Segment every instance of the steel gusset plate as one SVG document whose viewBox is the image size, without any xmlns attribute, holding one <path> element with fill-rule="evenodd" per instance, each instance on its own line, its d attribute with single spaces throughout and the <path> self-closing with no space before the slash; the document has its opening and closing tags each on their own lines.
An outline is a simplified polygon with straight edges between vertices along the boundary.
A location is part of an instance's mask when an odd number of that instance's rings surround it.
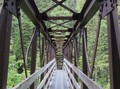
<svg viewBox="0 0 120 89">
<path fill-rule="evenodd" d="M 103 0 L 102 4 L 103 6 L 102 10 L 103 8 L 102 13 L 102 18 L 103 18 L 111 12 L 114 8 L 113 7 L 113 3 L 109 0 Z"/>
<path fill-rule="evenodd" d="M 18 17 L 20 9 L 19 6 L 18 0 L 5 0 L 4 5 L 4 7 L 14 15 L 17 17 Z"/>
</svg>

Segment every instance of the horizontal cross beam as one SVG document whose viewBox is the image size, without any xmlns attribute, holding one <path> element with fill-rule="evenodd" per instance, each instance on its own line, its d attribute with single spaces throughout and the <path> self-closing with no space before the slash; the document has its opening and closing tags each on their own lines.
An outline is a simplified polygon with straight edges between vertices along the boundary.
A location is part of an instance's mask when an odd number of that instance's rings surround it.
<svg viewBox="0 0 120 89">
<path fill-rule="evenodd" d="M 52 17 L 48 17 L 47 20 L 74 20 L 72 16 L 50 16 Z"/>
<path fill-rule="evenodd" d="M 67 38 L 69 36 L 53 36 L 50 38 Z"/>
<path fill-rule="evenodd" d="M 49 32 L 64 32 L 62 33 L 67 32 L 71 32 L 67 30 L 53 30 Z"/>
<path fill-rule="evenodd" d="M 58 29 L 54 30 L 50 29 L 52 28 L 48 28 L 48 32 L 72 32 L 72 30 L 73 28 L 64 29 L 62 30 L 56 30 Z"/>
</svg>

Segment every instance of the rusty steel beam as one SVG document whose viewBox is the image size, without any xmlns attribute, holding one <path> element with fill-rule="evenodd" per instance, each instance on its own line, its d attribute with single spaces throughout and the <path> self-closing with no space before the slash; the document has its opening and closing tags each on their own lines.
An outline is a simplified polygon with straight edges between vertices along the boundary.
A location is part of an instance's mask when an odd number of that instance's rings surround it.
<svg viewBox="0 0 120 89">
<path fill-rule="evenodd" d="M 54 53 L 54 49 L 52 47 L 51 49 L 51 55 L 50 53 L 51 57 L 51 59 L 52 61 L 55 57 Z"/>
<path fill-rule="evenodd" d="M 87 67 L 89 66 L 87 62 L 87 55 L 85 54 L 87 54 L 86 50 L 87 46 L 87 30 L 83 30 L 82 41 L 82 63 L 83 73 L 86 75 L 88 75 L 88 70 L 91 70 Z M 88 89 L 88 87 L 83 83 L 82 82 L 83 86 L 83 89 Z"/>
<path fill-rule="evenodd" d="M 120 81 L 120 38 L 119 40 L 120 36 L 120 30 L 118 20 L 117 9 L 116 5 L 117 6 L 116 2 L 114 5 L 114 10 L 108 14 L 107 18 L 108 26 L 108 44 L 109 58 L 110 72 L 110 89 L 119 89 L 120 87 L 120 83 L 119 85 Z"/>
<path fill-rule="evenodd" d="M 92 64 L 91 69 L 90 78 L 92 78 L 94 68 L 96 55 L 97 53 L 97 49 L 99 37 L 100 31 L 101 22 L 102 18 L 101 20 L 101 14 L 99 14 L 98 23 L 96 34 L 94 46 L 92 58 Z"/>
<path fill-rule="evenodd" d="M 41 34 L 47 38 L 48 41 L 49 39 L 49 41 L 54 48 L 54 45 L 51 40 L 49 35 L 45 30 L 47 29 L 44 23 L 41 19 L 39 15 L 40 15 L 39 12 L 39 11 L 34 1 L 35 0 L 20 0 L 19 3 L 21 8 L 27 16 L 33 23 L 33 24 L 39 28 L 40 28 L 40 30 Z"/>
<path fill-rule="evenodd" d="M 46 39 L 46 65 L 48 63 L 49 59 L 49 54 L 48 56 L 49 50 L 49 43 Z"/>
<path fill-rule="evenodd" d="M 56 38 L 51 38 L 54 40 L 59 40 L 57 39 L 62 40 L 67 40 L 67 38 L 65 37 L 58 37 Z"/>
<path fill-rule="evenodd" d="M 40 63 L 41 64 L 40 67 L 42 68 L 44 66 L 45 62 L 45 38 L 43 36 L 42 41 L 42 49 L 40 50 L 42 50 L 41 54 Z M 42 74 L 41 77 L 41 82 L 43 80 L 44 76 L 44 74 Z"/>
<path fill-rule="evenodd" d="M 71 32 L 68 30 L 52 30 L 49 32 L 64 32 L 62 33 L 67 32 Z"/>
<path fill-rule="evenodd" d="M 72 16 L 50 16 L 52 17 L 48 17 L 47 20 L 74 20 Z"/>
<path fill-rule="evenodd" d="M 60 44 L 60 45 L 57 43 L 56 42 L 57 47 L 55 48 L 59 48 L 56 50 L 60 51 L 58 49 L 62 48 L 62 45 L 64 44 Z"/>
<path fill-rule="evenodd" d="M 81 13 L 83 17 L 81 20 L 77 20 L 75 27 L 75 31 L 76 30 L 74 34 L 76 33 L 76 34 L 80 31 L 76 29 L 83 27 L 84 26 L 85 26 L 96 13 L 99 9 L 100 7 L 100 5 L 102 1 L 100 0 L 89 0 L 91 1 L 86 1 L 86 3 L 84 4 L 89 3 L 89 5 L 87 6 L 85 5 L 83 8 L 81 12 Z M 87 9 L 84 9 L 85 8 Z M 84 12 L 84 10 L 85 10 L 85 11 Z M 80 14 L 80 16 L 81 16 L 81 15 Z"/>
<path fill-rule="evenodd" d="M 61 26 L 65 28 L 68 28 L 69 30 L 69 27 L 63 25 L 66 23 L 70 22 L 72 20 L 68 20 L 61 23 L 57 23 L 50 20 L 48 22 L 52 23 L 53 24 L 57 24 L 49 28 L 51 29 L 57 26 Z"/>
<path fill-rule="evenodd" d="M 56 44 L 60 44 L 60 45 L 64 43 L 62 42 L 56 42 Z"/>
<path fill-rule="evenodd" d="M 31 69 L 30 73 L 31 75 L 35 72 L 36 68 L 36 63 L 37 49 L 37 35 L 36 33 L 33 39 L 32 46 L 32 51 L 31 55 L 32 53 L 31 58 Z M 35 89 L 35 81 L 30 87 L 30 89 Z"/>
<path fill-rule="evenodd" d="M 79 62 L 78 58 L 79 60 L 78 55 L 78 48 L 77 43 L 78 45 L 77 38 L 76 36 L 73 40 L 74 53 L 74 66 L 77 67 L 78 67 L 78 60 Z M 76 80 L 77 81 L 78 81 L 78 77 L 75 73 L 74 76 Z"/>
<path fill-rule="evenodd" d="M 60 5 L 58 4 L 61 4 L 65 2 L 67 0 L 63 0 L 61 1 L 58 3 L 57 3 L 42 13 L 46 13 L 58 6 Z"/>
<path fill-rule="evenodd" d="M 70 50 L 69 59 L 72 64 L 73 54 L 73 45 L 71 41 L 69 44 L 69 52 Z"/>
<path fill-rule="evenodd" d="M 90 1 L 88 0 L 86 1 L 87 4 L 89 2 L 89 5 L 87 6 L 86 4 L 85 6 L 83 7 L 83 9 L 86 8 L 84 12 L 80 14 L 80 17 L 82 17 L 82 19 L 80 20 L 78 19 L 73 29 L 74 32 L 72 32 L 72 33 L 67 41 L 65 44 L 63 48 L 65 48 L 66 46 L 74 36 L 76 36 L 79 32 L 80 29 L 78 29 L 84 27 L 96 13 L 98 11 L 100 7 L 101 0 L 91 0 Z M 82 10 L 83 11 L 83 10 Z M 82 16 L 81 16 L 82 15 Z"/>
<path fill-rule="evenodd" d="M 51 38 L 60 38 L 58 39 L 63 38 L 68 38 L 65 36 L 54 36 Z"/>
<path fill-rule="evenodd" d="M 57 40 L 56 38 L 55 42 L 65 42 L 65 40 Z"/>
<path fill-rule="evenodd" d="M 50 56 L 49 61 L 53 60 L 52 59 L 52 48 L 50 44 L 49 55 Z"/>
<path fill-rule="evenodd" d="M 62 29 L 63 30 L 54 29 L 54 30 L 50 28 L 46 29 L 49 31 L 47 32 L 72 32 L 72 29 L 74 28 Z M 57 24 L 53 22 L 51 22 L 54 24 Z"/>
<path fill-rule="evenodd" d="M 45 28 L 43 27 L 41 21 L 39 24 L 39 20 L 38 17 L 35 16 L 38 15 L 39 11 L 36 6 L 34 1 L 30 0 L 29 1 L 27 0 L 20 0 L 19 3 L 21 8 L 32 22 L 33 22 L 33 24 L 37 26 L 41 25 L 41 26 L 43 29 L 42 30 Z M 30 4 L 33 3 L 33 6 Z"/>
<path fill-rule="evenodd" d="M 1 8 L 0 15 L 0 89 L 6 89 L 7 87 L 6 88 L 7 84 L 7 81 L 8 69 L 9 55 L 10 41 L 11 30 L 9 29 L 11 29 L 12 15 L 10 12 L 5 9 L 0 7 Z"/>
<path fill-rule="evenodd" d="M 88 53 L 87 46 L 87 29 L 85 28 L 84 27 L 80 33 L 82 38 L 82 40 L 83 44 L 82 42 L 83 48 L 82 46 L 83 53 L 83 57 L 84 55 L 83 59 L 87 59 L 83 61 L 86 62 L 87 66 L 88 73 L 91 74 L 91 67 L 90 66 Z"/>
<path fill-rule="evenodd" d="M 73 10 L 64 5 L 65 4 L 60 3 L 59 5 L 65 9 L 69 11 L 74 14 L 75 14 L 77 13 Z M 55 0 L 51 0 L 58 4 L 60 2 L 56 0 Z"/>
</svg>

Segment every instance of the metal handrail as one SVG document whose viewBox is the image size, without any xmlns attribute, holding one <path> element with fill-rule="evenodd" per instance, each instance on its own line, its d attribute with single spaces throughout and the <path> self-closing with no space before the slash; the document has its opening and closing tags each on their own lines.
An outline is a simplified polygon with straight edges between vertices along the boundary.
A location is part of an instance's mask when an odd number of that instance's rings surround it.
<svg viewBox="0 0 120 89">
<path fill-rule="evenodd" d="M 13 89 L 26 89 L 30 87 L 30 84 L 31 86 L 34 81 L 35 83 L 35 80 L 39 78 L 41 75 L 42 74 L 53 65 L 54 65 L 55 61 L 55 59 L 51 61 L 48 63 L 48 64 L 41 68 L 39 69 L 41 70 L 39 70 L 34 73 L 29 77 L 27 78 L 22 82 L 14 87 Z"/>
<path fill-rule="evenodd" d="M 79 76 L 77 77 L 80 78 L 83 83 L 90 89 L 103 89 L 103 88 L 91 79 L 87 76 L 81 71 L 68 61 L 65 59 L 64 60 L 64 64 L 67 64 L 65 65 L 72 69 L 73 72 L 77 74 L 75 75 Z"/>
<path fill-rule="evenodd" d="M 72 81 L 72 82 L 75 87 L 75 89 L 81 89 L 74 77 L 70 71 L 66 63 L 64 63 L 64 67 L 67 72 L 69 76 Z"/>
<path fill-rule="evenodd" d="M 50 68 L 48 72 L 44 78 L 41 82 L 39 86 L 38 85 L 37 89 L 41 89 L 45 86 L 43 85 L 47 85 L 45 84 L 47 80 L 48 83 L 47 79 L 49 79 L 50 74 L 53 72 L 56 64 L 54 61 L 54 63 L 51 68 Z"/>
</svg>

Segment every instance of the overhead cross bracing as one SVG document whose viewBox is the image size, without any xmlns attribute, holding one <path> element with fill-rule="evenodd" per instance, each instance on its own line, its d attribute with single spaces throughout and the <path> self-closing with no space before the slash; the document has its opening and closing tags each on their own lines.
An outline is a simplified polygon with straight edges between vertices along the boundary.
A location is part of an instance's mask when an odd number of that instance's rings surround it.
<svg viewBox="0 0 120 89">
<path fill-rule="evenodd" d="M 44 10 L 45 5 L 43 8 L 38 6 L 38 2 L 36 2 L 37 5 L 41 15 L 43 18 L 42 18 L 45 23 L 46 23 L 46 27 L 48 28 L 48 32 L 50 32 L 49 34 L 51 35 L 52 34 L 51 38 L 52 37 L 53 39 L 53 36 L 55 40 L 56 37 L 56 39 L 60 38 L 58 39 L 66 38 L 66 36 L 63 30 L 62 32 L 62 29 L 67 29 L 70 31 L 64 31 L 69 33 L 66 33 L 69 38 L 69 36 L 71 31 L 68 29 L 72 29 L 71 30 L 73 29 L 69 27 L 72 25 L 72 28 L 75 24 L 75 23 L 80 11 L 79 12 L 74 8 L 75 6 L 72 8 L 71 8 L 65 4 L 67 3 L 65 2 L 70 2 L 70 1 L 64 0 L 51 0 L 53 1 L 49 0 L 51 1 L 46 1 L 46 3 L 50 3 L 48 5 Z M 65 36 L 61 38 L 58 37 L 60 36 L 54 36 L 57 34 L 58 33 L 53 31 L 57 29 L 59 32 L 58 34 L 61 35 L 63 34 Z M 77 1 L 72 0 L 74 1 L 71 1 L 71 4 L 72 5 Z M 47 23 L 51 23 L 51 25 L 49 26 L 47 26 Z M 56 8 L 60 9 L 58 10 L 60 11 L 56 11 Z M 51 12 L 55 12 L 55 13 L 51 15 Z M 58 12 L 62 13 L 58 15 L 57 14 Z M 67 13 L 65 12 L 69 12 L 69 14 Z M 39 3 L 41 2 L 40 0 Z"/>
<path fill-rule="evenodd" d="M 120 35 L 120 31 L 118 19 L 118 0 L 87 0 L 82 3 L 77 3 L 76 5 L 84 5 L 80 8 L 75 8 L 75 3 L 75 2 L 79 0 L 38 0 L 40 1 L 32 0 L 1 0 L 0 3 L 0 89 L 6 89 L 7 85 L 8 67 L 10 50 L 11 31 L 12 17 L 13 15 L 17 17 L 20 36 L 21 53 L 23 61 L 24 70 L 25 74 L 25 79 L 20 83 L 12 89 L 28 89 L 26 88 L 35 89 L 47 89 L 51 88 L 70 89 L 104 89 L 94 81 L 93 76 L 95 75 L 94 71 L 96 70 L 95 66 L 96 64 L 95 60 L 97 59 L 97 47 L 99 46 L 98 42 L 100 37 L 100 30 L 101 24 L 103 20 L 107 21 L 105 25 L 107 25 L 105 31 L 107 30 L 107 35 L 106 37 L 108 41 L 108 49 L 107 47 L 109 59 L 109 69 L 110 77 L 109 76 L 110 85 L 110 89 L 119 89 L 120 87 L 120 58 L 120 40 L 119 42 Z M 22 10 L 34 25 L 32 34 L 30 40 L 27 44 L 27 48 L 25 48 L 23 33 L 22 22 L 22 18 L 20 10 Z M 89 28 L 85 27 L 92 18 L 93 18 L 95 14 L 99 14 L 98 21 L 95 25 L 97 25 L 96 30 L 95 38 L 93 42 L 93 48 L 91 55 L 89 54 L 88 47 L 88 41 L 92 40 L 87 40 L 89 32 L 87 32 Z M 36 72 L 36 63 L 37 59 L 39 53 L 40 68 Z M 47 6 L 42 5 L 42 2 L 46 2 Z M 82 65 L 82 71 L 78 68 Z M 28 68 L 28 63 L 30 61 L 30 65 Z M 32 60 L 28 60 L 30 56 Z M 66 2 L 72 2 L 68 4 Z"/>
<path fill-rule="evenodd" d="M 65 44 L 68 39 L 69 38 L 71 34 L 73 29 L 72 27 L 74 27 L 75 23 L 80 15 L 82 15 L 75 9 L 75 5 L 74 5 L 76 1 L 71 1 L 71 5 L 73 5 L 73 7 L 71 8 L 68 6 L 67 6 L 65 2 L 69 2 L 66 0 L 54 0 L 50 1 L 46 1 L 46 3 L 49 3 L 46 10 L 46 7 L 45 10 L 43 5 L 43 7 L 39 7 L 39 3 L 41 3 L 41 1 L 38 2 L 37 0 L 36 3 L 40 12 L 40 16 L 42 21 L 43 21 L 46 26 L 46 29 L 51 38 L 53 43 L 55 44 L 56 48 L 56 49 L 60 48 L 62 49 L 64 44 Z M 56 12 L 56 8 L 60 9 L 59 10 L 59 11 L 57 10 Z M 57 13 L 59 12 L 62 13 L 58 15 Z M 51 15 L 52 12 L 53 12 L 55 13 Z M 58 51 L 60 50 L 55 50 Z M 62 52 L 61 50 L 60 52 Z"/>
</svg>

